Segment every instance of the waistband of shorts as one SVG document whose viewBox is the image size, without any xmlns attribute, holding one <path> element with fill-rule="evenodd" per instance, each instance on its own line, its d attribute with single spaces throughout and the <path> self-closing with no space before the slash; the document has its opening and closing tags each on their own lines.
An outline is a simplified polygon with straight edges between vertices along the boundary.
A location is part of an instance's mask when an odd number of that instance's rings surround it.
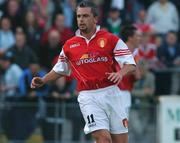
<svg viewBox="0 0 180 143">
<path fill-rule="evenodd" d="M 79 92 L 80 94 L 87 93 L 95 93 L 104 91 L 110 89 L 112 89 L 118 86 L 114 85 L 110 85 L 112 86 L 109 86 L 102 88 L 90 90 L 83 90 Z"/>
</svg>

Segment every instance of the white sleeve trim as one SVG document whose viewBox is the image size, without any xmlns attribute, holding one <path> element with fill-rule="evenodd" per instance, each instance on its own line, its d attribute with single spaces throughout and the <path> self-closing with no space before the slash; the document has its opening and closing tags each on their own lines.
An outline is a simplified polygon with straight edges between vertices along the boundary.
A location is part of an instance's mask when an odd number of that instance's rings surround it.
<svg viewBox="0 0 180 143">
<path fill-rule="evenodd" d="M 71 70 L 67 60 L 67 57 L 65 55 L 63 50 L 62 50 L 59 56 L 58 61 L 55 65 L 54 64 L 53 71 L 54 71 L 59 74 L 65 75 L 69 76 L 71 74 Z"/>
<path fill-rule="evenodd" d="M 119 39 L 115 47 L 113 53 L 114 51 L 114 56 L 117 62 L 121 64 L 119 65 L 130 64 L 136 65 L 134 58 L 132 55 L 131 51 L 130 51 L 125 43 L 120 39 Z"/>
</svg>

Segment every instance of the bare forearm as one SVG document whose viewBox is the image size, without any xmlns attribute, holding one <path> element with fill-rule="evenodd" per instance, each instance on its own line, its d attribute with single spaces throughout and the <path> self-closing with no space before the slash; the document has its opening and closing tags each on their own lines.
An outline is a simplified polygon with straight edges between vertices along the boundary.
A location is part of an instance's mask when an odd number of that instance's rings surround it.
<svg viewBox="0 0 180 143">
<path fill-rule="evenodd" d="M 136 66 L 131 64 L 125 64 L 121 70 L 120 69 L 120 74 L 123 76 L 130 74 L 133 74 L 131 73 L 135 72 L 136 68 Z"/>
<path fill-rule="evenodd" d="M 45 83 L 53 81 L 63 76 L 64 75 L 59 74 L 52 70 L 48 73 L 42 78 L 44 83 L 45 85 Z"/>
<path fill-rule="evenodd" d="M 127 65 L 129 64 L 125 65 L 124 65 L 122 69 L 121 67 L 121 70 L 117 72 L 107 73 L 106 73 L 108 76 L 108 80 L 110 80 L 110 81 L 115 83 L 118 84 L 119 84 L 123 77 L 124 76 L 128 74 L 130 74 L 134 72 L 136 68 L 136 66 L 134 65 L 129 65 L 131 64 Z"/>
</svg>

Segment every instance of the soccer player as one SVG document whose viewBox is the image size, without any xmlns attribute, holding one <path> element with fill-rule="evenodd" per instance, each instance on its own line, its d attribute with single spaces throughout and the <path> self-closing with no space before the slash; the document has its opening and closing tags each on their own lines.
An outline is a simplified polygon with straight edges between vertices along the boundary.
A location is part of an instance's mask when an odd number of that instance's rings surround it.
<svg viewBox="0 0 180 143">
<path fill-rule="evenodd" d="M 141 31 L 136 28 L 136 27 L 132 25 L 127 25 L 129 26 L 124 26 L 121 31 L 121 37 L 126 44 L 133 55 L 134 58 L 137 64 L 138 64 L 139 58 L 136 50 L 140 45 L 142 35 Z M 136 80 L 138 80 L 139 76 L 139 72 L 138 67 L 137 65 L 136 72 L 133 73 L 125 76 L 122 79 L 119 85 L 118 85 L 121 90 L 123 93 L 122 99 L 126 112 L 127 116 L 129 116 L 129 110 L 131 106 L 131 92 L 133 88 L 133 86 Z"/>
<path fill-rule="evenodd" d="M 79 93 L 78 99 L 79 105 L 85 121 L 85 126 L 84 130 L 86 134 L 91 133 L 93 138 L 95 139 L 96 143 L 128 143 L 128 136 L 127 119 L 121 99 L 121 92 L 117 85 L 121 81 L 122 77 L 126 75 L 135 71 L 135 62 L 133 56 L 124 42 L 116 36 L 106 31 L 100 30 L 100 28 L 97 24 L 97 8 L 92 2 L 88 1 L 81 1 L 77 7 L 76 11 L 77 17 L 78 29 L 75 36 L 67 41 L 64 45 L 62 50 L 59 56 L 59 60 L 50 72 L 43 77 L 35 77 L 32 79 L 31 88 L 37 88 L 42 86 L 48 82 L 53 81 L 65 75 L 69 75 L 71 71 L 77 80 Z M 117 72 L 115 67 L 117 62 L 124 65 L 122 69 Z"/>
</svg>

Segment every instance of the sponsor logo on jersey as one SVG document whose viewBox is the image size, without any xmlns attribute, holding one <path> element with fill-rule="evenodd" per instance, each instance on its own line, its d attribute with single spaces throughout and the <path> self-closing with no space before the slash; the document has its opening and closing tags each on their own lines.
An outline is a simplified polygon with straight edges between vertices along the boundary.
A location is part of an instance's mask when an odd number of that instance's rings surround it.
<svg viewBox="0 0 180 143">
<path fill-rule="evenodd" d="M 81 44 L 78 43 L 70 45 L 70 48 L 74 48 L 80 46 L 80 45 Z"/>
<path fill-rule="evenodd" d="M 76 62 L 76 63 L 78 66 L 84 64 L 92 63 L 103 62 L 107 62 L 108 60 L 108 58 L 103 56 L 97 56 L 100 54 L 96 53 L 90 53 L 88 54 L 83 54 L 79 60 L 77 61 Z"/>
<path fill-rule="evenodd" d="M 103 38 L 99 38 L 97 41 L 98 45 L 102 48 L 104 48 L 107 42 L 107 39 Z"/>
</svg>

